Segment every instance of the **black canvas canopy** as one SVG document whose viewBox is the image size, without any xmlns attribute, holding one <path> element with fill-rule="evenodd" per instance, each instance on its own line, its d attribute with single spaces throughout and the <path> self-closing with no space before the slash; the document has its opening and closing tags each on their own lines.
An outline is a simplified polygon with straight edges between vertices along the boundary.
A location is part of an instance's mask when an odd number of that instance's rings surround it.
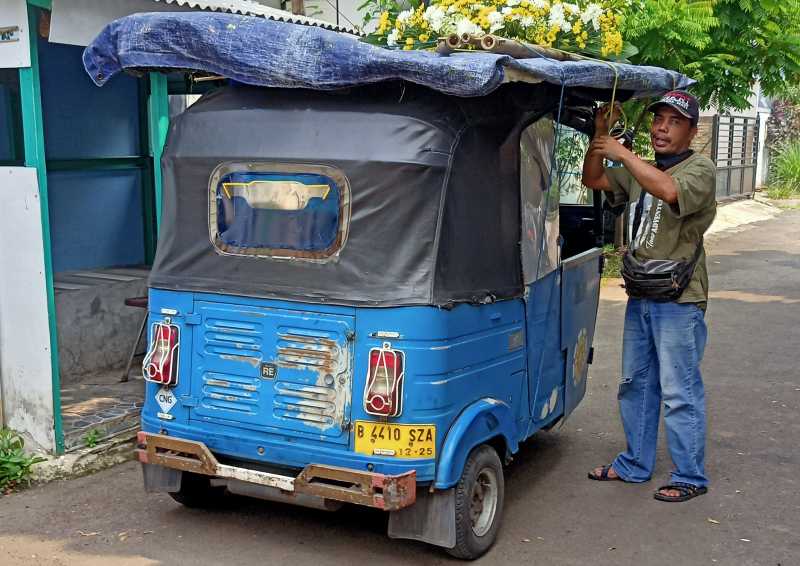
<svg viewBox="0 0 800 566">
<path fill-rule="evenodd" d="M 151 287 L 347 305 L 445 305 L 521 296 L 523 287 L 520 260 L 519 132 L 526 125 L 558 108 L 560 90 L 554 86 L 507 85 L 480 99 L 457 98 L 407 83 L 394 82 L 330 92 L 230 85 L 205 96 L 173 122 L 162 162 L 164 186 L 162 230 L 151 278 Z M 335 168 L 346 177 L 350 191 L 350 218 L 346 239 L 338 253 L 322 262 L 295 258 L 247 257 L 220 253 L 209 234 L 210 179 L 219 165 L 232 162 L 309 165 Z M 549 171 L 550 155 L 541 154 L 542 171 Z"/>
</svg>

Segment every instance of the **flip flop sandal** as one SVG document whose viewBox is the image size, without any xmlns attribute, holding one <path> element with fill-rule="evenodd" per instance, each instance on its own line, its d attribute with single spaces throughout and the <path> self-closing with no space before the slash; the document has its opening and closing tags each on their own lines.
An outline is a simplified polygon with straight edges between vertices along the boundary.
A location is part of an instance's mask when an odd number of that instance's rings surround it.
<svg viewBox="0 0 800 566">
<path fill-rule="evenodd" d="M 654 497 L 656 500 L 668 502 L 683 502 L 703 494 L 707 493 L 707 488 L 702 486 L 696 486 L 691 484 L 679 482 L 675 482 L 661 487 L 655 492 Z M 674 490 L 680 492 L 680 496 L 671 496 L 660 493 L 665 490 Z"/>
<path fill-rule="evenodd" d="M 592 480 L 599 481 L 625 481 L 618 477 L 609 477 L 609 472 L 612 468 L 612 465 L 606 465 L 601 468 L 600 474 L 595 474 L 594 471 L 588 473 L 588 478 Z"/>
</svg>

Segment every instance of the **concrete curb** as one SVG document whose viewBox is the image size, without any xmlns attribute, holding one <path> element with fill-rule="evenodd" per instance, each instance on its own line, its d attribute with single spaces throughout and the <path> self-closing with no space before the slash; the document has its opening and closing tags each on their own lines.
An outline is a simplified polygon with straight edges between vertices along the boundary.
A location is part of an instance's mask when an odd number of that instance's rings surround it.
<svg viewBox="0 0 800 566">
<path fill-rule="evenodd" d="M 133 460 L 135 456 L 134 450 L 136 441 L 136 433 L 140 427 L 136 426 L 120 433 L 100 443 L 93 447 L 72 451 L 57 457 L 52 457 L 45 461 L 33 466 L 31 480 L 36 483 L 45 483 L 56 480 L 75 478 L 97 472 L 124 462 Z"/>
</svg>

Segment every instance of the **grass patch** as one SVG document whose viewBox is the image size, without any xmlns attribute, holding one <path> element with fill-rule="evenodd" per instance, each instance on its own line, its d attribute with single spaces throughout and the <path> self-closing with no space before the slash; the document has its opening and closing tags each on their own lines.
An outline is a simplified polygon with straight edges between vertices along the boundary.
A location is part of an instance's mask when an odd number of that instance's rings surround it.
<svg viewBox="0 0 800 566">
<path fill-rule="evenodd" d="M 790 186 L 786 185 L 774 185 L 767 188 L 767 197 L 773 200 L 785 200 L 800 197 L 800 193 Z"/>
<path fill-rule="evenodd" d="M 604 267 L 602 277 L 605 278 L 617 278 L 621 277 L 622 260 L 625 252 L 625 248 L 615 248 L 613 244 L 608 244 L 603 247 Z"/>
<path fill-rule="evenodd" d="M 24 439 L 15 431 L 5 428 L 0 430 L 0 493 L 6 493 L 23 483 L 29 483 L 31 474 L 31 467 L 35 464 L 46 460 L 37 456 L 26 454 L 24 450 Z"/>
<path fill-rule="evenodd" d="M 776 154 L 773 158 L 770 168 L 769 186 L 767 192 L 770 199 L 779 200 L 794 198 L 800 196 L 800 140 L 795 140 L 783 144 L 779 147 Z"/>
</svg>

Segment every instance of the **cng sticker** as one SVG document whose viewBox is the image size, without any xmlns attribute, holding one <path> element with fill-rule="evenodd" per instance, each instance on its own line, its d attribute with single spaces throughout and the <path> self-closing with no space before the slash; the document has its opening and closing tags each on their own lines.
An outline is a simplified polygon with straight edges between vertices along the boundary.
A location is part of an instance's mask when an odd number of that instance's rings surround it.
<svg viewBox="0 0 800 566">
<path fill-rule="evenodd" d="M 160 407 L 162 412 L 167 413 L 174 407 L 177 402 L 176 396 L 172 390 L 165 387 L 161 387 L 157 392 L 155 396 L 156 400 Z"/>
</svg>

